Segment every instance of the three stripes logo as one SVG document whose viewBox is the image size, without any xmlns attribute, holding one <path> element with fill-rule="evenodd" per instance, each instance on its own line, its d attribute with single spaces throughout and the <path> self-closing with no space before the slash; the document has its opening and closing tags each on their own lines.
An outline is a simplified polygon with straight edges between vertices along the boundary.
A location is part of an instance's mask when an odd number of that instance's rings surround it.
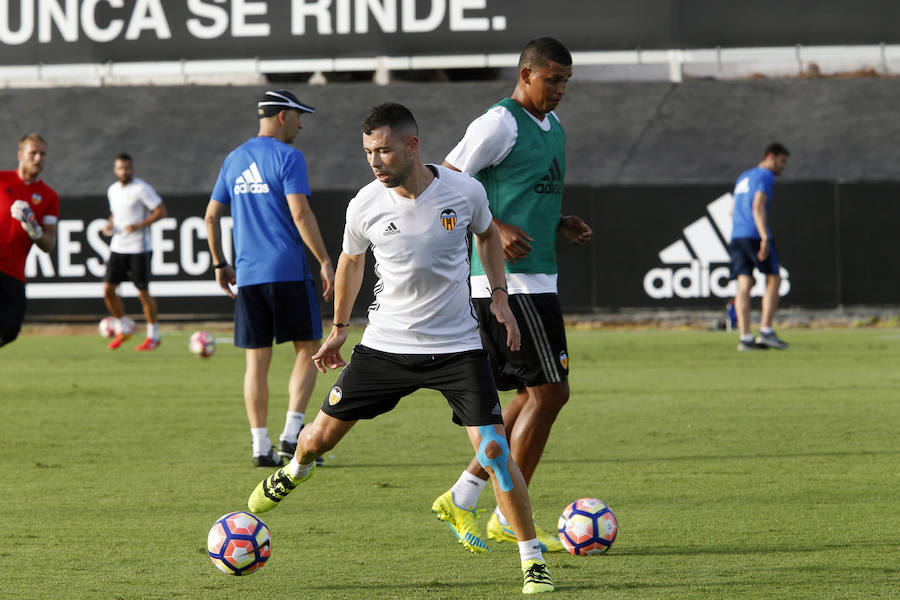
<svg viewBox="0 0 900 600">
<path fill-rule="evenodd" d="M 269 186 L 264 182 L 258 169 L 257 165 L 254 161 L 247 169 L 243 171 L 241 176 L 236 179 L 233 190 L 234 195 L 250 193 L 269 193 Z"/>
<path fill-rule="evenodd" d="M 387 228 L 383 231 L 382 236 L 388 236 L 395 235 L 401 233 L 400 229 L 392 222 L 391 222 Z"/>
<path fill-rule="evenodd" d="M 563 190 L 563 176 L 562 171 L 556 158 L 554 157 L 550 166 L 547 174 L 542 177 L 541 182 L 535 185 L 534 191 L 539 194 L 561 194 Z"/>
<path fill-rule="evenodd" d="M 644 291 L 651 298 L 660 300 L 674 298 L 733 298 L 737 290 L 736 282 L 730 279 L 730 255 L 727 247 L 730 242 L 732 226 L 731 214 L 735 198 L 728 192 L 706 206 L 708 214 L 695 221 L 683 229 L 684 239 L 680 239 L 662 249 L 658 255 L 663 265 L 683 265 L 679 268 L 659 267 L 650 269 L 643 278 Z M 761 297 L 765 289 L 765 275 L 754 271 L 755 283 L 750 295 Z M 784 297 L 790 290 L 789 272 L 781 265 L 780 272 L 782 282 L 779 292 Z"/>
<path fill-rule="evenodd" d="M 457 221 L 457 214 L 451 209 L 448 208 L 443 210 L 440 216 L 440 220 L 442 225 L 444 229 L 450 232 L 454 229 Z"/>
</svg>

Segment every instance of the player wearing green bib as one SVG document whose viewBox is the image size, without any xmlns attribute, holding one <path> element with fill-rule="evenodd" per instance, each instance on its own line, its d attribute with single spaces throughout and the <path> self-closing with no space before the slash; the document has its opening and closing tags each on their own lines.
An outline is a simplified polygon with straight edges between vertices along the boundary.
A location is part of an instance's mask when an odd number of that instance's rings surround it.
<svg viewBox="0 0 900 600">
<path fill-rule="evenodd" d="M 484 348 L 489 354 L 498 390 L 517 390 L 514 398 L 502 409 L 511 452 L 524 475 L 526 483 L 530 483 L 556 417 L 569 398 L 568 359 L 563 318 L 557 294 L 557 266 L 555 245 L 558 233 L 577 246 L 589 242 L 593 231 L 579 217 L 560 215 L 566 165 L 564 131 L 554 111 L 564 95 L 572 70 L 572 57 L 564 45 L 553 38 L 542 37 L 529 41 L 519 59 L 517 85 L 511 96 L 500 101 L 470 124 L 465 135 L 444 161 L 444 166 L 471 174 L 484 185 L 504 251 L 509 304 L 520 326 L 522 337 L 521 350 L 514 352 L 506 348 L 501 333 L 490 321 L 488 309 L 492 293 L 500 293 L 489 285 L 477 253 L 473 251 L 470 284 Z M 453 487 L 435 501 L 432 510 L 454 527 L 461 541 L 478 536 L 474 508 L 489 476 L 474 458 Z M 498 506 L 487 523 L 487 538 L 499 541 L 516 541 L 515 535 Z M 539 539 L 549 552 L 563 549 L 559 540 L 536 527 Z M 473 552 L 486 550 L 487 546 L 462 543 Z"/>
</svg>

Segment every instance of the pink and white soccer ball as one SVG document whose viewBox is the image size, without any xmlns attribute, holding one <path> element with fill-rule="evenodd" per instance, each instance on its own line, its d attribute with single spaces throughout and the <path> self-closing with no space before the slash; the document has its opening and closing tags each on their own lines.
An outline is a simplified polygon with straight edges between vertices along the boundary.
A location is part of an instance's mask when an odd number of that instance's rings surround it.
<svg viewBox="0 0 900 600">
<path fill-rule="evenodd" d="M 115 334 L 115 324 L 116 318 L 108 316 L 100 320 L 98 327 L 99 332 L 102 337 L 107 338 L 112 338 Z"/>
<path fill-rule="evenodd" d="M 135 323 L 130 317 L 124 316 L 118 319 L 114 319 L 114 330 L 116 334 L 131 335 L 135 329 Z"/>
<path fill-rule="evenodd" d="M 215 566 L 225 573 L 238 576 L 250 574 L 263 567 L 271 555 L 271 539 L 269 529 L 259 518 L 250 513 L 238 511 L 224 515 L 217 520 L 209 531 L 207 543 L 209 556 Z"/>
<path fill-rule="evenodd" d="M 565 548 L 573 555 L 586 555 L 601 554 L 607 552 L 617 537 L 618 526 L 616 517 L 608 506 L 601 500 L 594 498 L 582 498 L 571 503 L 564 510 L 558 521 L 558 530 L 559 538 Z"/>
<path fill-rule="evenodd" d="M 197 331 L 191 335 L 189 342 L 189 347 L 190 351 L 201 358 L 205 358 L 210 356 L 216 351 L 216 342 L 213 335 L 204 331 Z"/>
</svg>

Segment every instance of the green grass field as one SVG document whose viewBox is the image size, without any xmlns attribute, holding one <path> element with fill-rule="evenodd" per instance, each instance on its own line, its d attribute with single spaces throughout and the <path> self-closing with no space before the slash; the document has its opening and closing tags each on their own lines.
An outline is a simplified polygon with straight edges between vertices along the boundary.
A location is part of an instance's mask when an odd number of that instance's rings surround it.
<svg viewBox="0 0 900 600">
<path fill-rule="evenodd" d="M 205 553 L 206 532 L 219 515 L 244 508 L 248 493 L 268 471 L 252 469 L 242 396 L 243 352 L 223 343 L 211 360 L 194 359 L 186 349 L 188 333 L 164 330 L 163 345 L 155 353 L 135 353 L 133 344 L 112 354 L 95 335 L 48 336 L 29 333 L 0 351 L 2 540 L 0 547 L 0 599 L 190 599 L 371 598 L 488 599 L 521 597 L 517 548 L 495 543 L 491 555 L 469 555 L 429 511 L 432 500 L 454 482 L 472 454 L 462 429 L 452 425 L 446 403 L 434 392 L 418 392 L 385 417 L 359 424 L 333 452 L 325 467 L 274 511 L 263 516 L 274 536 L 272 558 L 264 569 L 246 578 L 228 577 L 214 568 Z M 559 598 L 657 599 L 730 598 L 898 598 L 900 588 L 900 329 L 805 330 L 781 331 L 793 347 L 788 352 L 735 353 L 735 334 L 692 331 L 569 331 L 573 396 L 557 423 L 531 489 L 537 522 L 549 530 L 566 503 L 583 496 L 601 497 L 614 509 L 620 524 L 619 538 L 607 556 L 548 555 Z M 270 432 L 276 437 L 283 423 L 291 349 L 278 346 L 271 375 Z M 321 376 L 311 406 L 318 405 L 337 375 Z M 480 508 L 493 509 L 492 493 L 483 494 Z"/>
</svg>

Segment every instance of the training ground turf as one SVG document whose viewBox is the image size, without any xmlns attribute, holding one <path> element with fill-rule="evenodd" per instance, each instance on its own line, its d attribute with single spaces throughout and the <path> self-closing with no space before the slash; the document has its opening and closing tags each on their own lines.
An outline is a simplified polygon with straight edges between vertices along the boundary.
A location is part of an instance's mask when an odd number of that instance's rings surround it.
<svg viewBox="0 0 900 600">
<path fill-rule="evenodd" d="M 221 574 L 206 557 L 206 532 L 219 515 L 244 508 L 248 494 L 268 470 L 252 468 L 242 395 L 243 353 L 224 343 L 210 360 L 196 359 L 186 350 L 189 332 L 166 331 L 160 349 L 147 353 L 133 352 L 139 336 L 114 353 L 95 335 L 39 335 L 28 333 L 0 351 L 0 498 L 0 597 L 14 599 L 192 599 L 369 598 L 488 599 L 520 597 L 521 579 L 515 545 L 493 543 L 491 555 L 468 554 L 429 511 L 433 499 L 454 482 L 472 454 L 463 430 L 453 425 L 445 401 L 433 392 L 418 392 L 385 417 L 359 424 L 332 453 L 324 468 L 264 518 L 273 533 L 272 558 L 262 570 L 242 579 Z M 693 331 L 569 331 L 573 394 L 556 425 L 531 489 L 537 523 L 550 530 L 567 502 L 589 495 L 605 500 L 619 517 L 619 537 L 608 556 L 548 555 L 559 598 L 660 599 L 728 598 L 809 599 L 898 598 L 900 583 L 900 330 L 892 329 L 779 330 L 792 347 L 784 352 L 737 353 L 735 334 Z M 270 434 L 281 432 L 292 351 L 279 345 L 271 373 Z M 336 374 L 320 377 L 311 407 L 321 403 Z M 493 510 L 492 492 L 486 491 L 479 508 Z"/>
</svg>

